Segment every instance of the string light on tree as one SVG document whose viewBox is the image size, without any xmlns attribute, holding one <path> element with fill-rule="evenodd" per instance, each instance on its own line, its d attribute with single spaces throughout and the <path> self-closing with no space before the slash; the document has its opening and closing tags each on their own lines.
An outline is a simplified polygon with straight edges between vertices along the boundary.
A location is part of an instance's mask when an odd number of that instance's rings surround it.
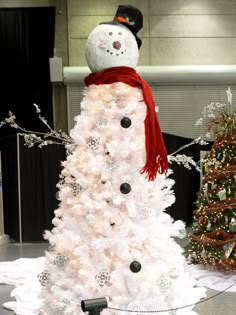
<svg viewBox="0 0 236 315">
<path fill-rule="evenodd" d="M 236 115 L 235 108 L 232 103 L 232 94 L 230 88 L 227 89 L 228 106 L 224 108 L 216 115 L 213 113 L 207 117 L 208 120 L 206 124 L 216 139 L 210 151 L 205 159 L 205 170 L 202 187 L 198 195 L 198 199 L 196 203 L 197 209 L 194 213 L 193 224 L 193 234 L 190 235 L 190 243 L 187 252 L 188 259 L 194 263 L 198 263 L 211 264 L 215 267 L 236 270 L 235 250 L 236 228 L 235 220 L 236 196 L 236 140 Z"/>
</svg>

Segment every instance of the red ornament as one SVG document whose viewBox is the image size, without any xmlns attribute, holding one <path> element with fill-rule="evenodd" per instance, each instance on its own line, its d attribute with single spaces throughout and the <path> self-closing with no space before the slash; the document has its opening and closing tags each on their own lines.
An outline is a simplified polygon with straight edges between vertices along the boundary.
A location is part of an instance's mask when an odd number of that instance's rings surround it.
<svg viewBox="0 0 236 315">
<path fill-rule="evenodd" d="M 202 222 L 202 224 L 206 225 L 208 222 L 207 218 L 204 218 Z"/>
</svg>

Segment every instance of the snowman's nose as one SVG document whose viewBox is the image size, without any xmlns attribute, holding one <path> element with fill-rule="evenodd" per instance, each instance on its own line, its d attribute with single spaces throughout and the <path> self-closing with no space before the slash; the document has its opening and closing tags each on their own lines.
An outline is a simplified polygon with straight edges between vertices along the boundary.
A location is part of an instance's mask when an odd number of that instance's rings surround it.
<svg viewBox="0 0 236 315">
<path fill-rule="evenodd" d="M 113 48 L 119 50 L 121 47 L 121 43 L 118 41 L 114 41 L 113 44 Z"/>
</svg>

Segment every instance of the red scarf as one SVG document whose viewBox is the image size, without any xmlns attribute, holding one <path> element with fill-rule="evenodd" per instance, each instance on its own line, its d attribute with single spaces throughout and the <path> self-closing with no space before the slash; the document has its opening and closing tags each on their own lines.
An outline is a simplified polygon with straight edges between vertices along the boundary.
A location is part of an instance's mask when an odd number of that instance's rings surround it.
<svg viewBox="0 0 236 315">
<path fill-rule="evenodd" d="M 123 66 L 118 66 L 103 70 L 97 73 L 92 73 L 84 79 L 85 84 L 88 86 L 93 84 L 97 85 L 102 84 L 111 84 L 117 82 L 122 82 L 136 88 L 142 89 L 144 100 L 146 104 L 147 108 L 146 117 L 144 122 L 145 126 L 145 130 L 146 160 L 146 165 L 140 170 L 140 174 L 147 173 L 147 177 L 149 181 L 155 180 L 157 172 L 161 174 L 167 172 L 168 168 L 168 163 L 167 154 L 159 123 L 157 117 L 155 110 L 155 106 L 153 97 L 152 92 L 147 82 L 140 77 L 134 69 L 129 67 Z"/>
</svg>

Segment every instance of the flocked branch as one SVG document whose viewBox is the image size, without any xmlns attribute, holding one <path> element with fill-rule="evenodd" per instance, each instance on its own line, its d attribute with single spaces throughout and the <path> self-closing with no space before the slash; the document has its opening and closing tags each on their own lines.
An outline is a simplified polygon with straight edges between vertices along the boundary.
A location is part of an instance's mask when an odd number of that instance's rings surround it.
<svg viewBox="0 0 236 315">
<path fill-rule="evenodd" d="M 41 148 L 44 146 L 51 144 L 61 144 L 63 145 L 72 144 L 72 140 L 68 134 L 60 130 L 58 132 L 52 129 L 45 118 L 41 115 L 41 111 L 37 104 L 33 104 L 35 108 L 39 118 L 49 131 L 47 132 L 40 132 L 27 130 L 16 123 L 16 116 L 10 111 L 8 112 L 9 116 L 3 120 L 0 124 L 0 128 L 5 125 L 9 125 L 11 127 L 19 130 L 20 132 L 19 134 L 24 137 L 25 143 L 26 146 L 30 148 L 36 145 Z"/>
</svg>

